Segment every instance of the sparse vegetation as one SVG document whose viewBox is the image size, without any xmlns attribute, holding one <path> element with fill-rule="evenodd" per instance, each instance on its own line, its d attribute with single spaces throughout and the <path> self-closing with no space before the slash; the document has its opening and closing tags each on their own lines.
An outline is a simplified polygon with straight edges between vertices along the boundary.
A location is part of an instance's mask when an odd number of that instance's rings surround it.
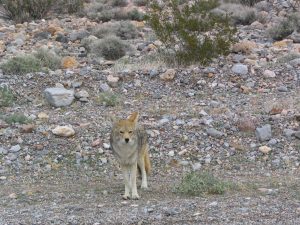
<svg viewBox="0 0 300 225">
<path fill-rule="evenodd" d="M 30 122 L 30 121 L 24 114 L 20 113 L 15 113 L 4 117 L 4 121 L 9 124 L 17 123 L 22 124 L 24 124 Z"/>
<path fill-rule="evenodd" d="M 15 98 L 13 93 L 11 89 L 9 87 L 5 86 L 0 86 L 0 107 L 4 107 L 11 106 L 13 103 Z"/>
<path fill-rule="evenodd" d="M 274 40 L 279 41 L 277 40 L 281 40 L 285 38 L 291 34 L 293 33 L 294 29 L 294 25 L 292 20 L 288 19 L 283 19 L 283 20 L 269 29 L 268 32 L 269 36 Z"/>
<path fill-rule="evenodd" d="M 115 36 L 108 36 L 110 37 L 105 37 L 105 38 L 95 42 L 94 44 L 93 42 L 92 48 L 91 48 L 95 54 L 99 54 L 98 55 L 103 57 L 108 60 L 116 60 L 124 56 L 126 53 L 127 44 Z"/>
<path fill-rule="evenodd" d="M 41 71 L 41 61 L 32 55 L 28 55 L 30 54 L 26 55 L 22 55 L 14 57 L 5 62 L 0 65 L 0 67 L 6 75 L 7 74 L 24 74 L 32 72 L 36 72 Z"/>
<path fill-rule="evenodd" d="M 201 173 L 193 172 L 192 172 L 184 176 L 180 184 L 177 188 L 176 190 L 180 193 L 195 196 L 201 196 L 205 194 L 224 194 L 229 187 L 233 185 L 227 182 L 221 181 L 213 176 L 213 175 L 206 172 Z"/>
<path fill-rule="evenodd" d="M 246 25 L 250 24 L 256 20 L 257 16 L 257 14 L 256 9 L 238 4 L 233 4 L 227 3 L 229 4 L 224 4 L 219 7 L 220 9 L 224 11 L 228 14 L 231 15 L 231 20 L 233 24 L 237 25 L 239 24 Z"/>
<path fill-rule="evenodd" d="M 124 7 L 128 5 L 128 0 L 113 0 L 112 3 L 113 7 L 114 6 Z"/>
<path fill-rule="evenodd" d="M 134 4 L 138 6 L 146 6 L 148 2 L 148 0 L 134 0 Z"/>
<path fill-rule="evenodd" d="M 51 51 L 45 48 L 39 48 L 35 54 L 34 52 L 34 55 L 37 59 L 41 61 L 41 65 L 42 67 L 46 67 L 52 70 L 55 70 L 59 68 L 61 64 L 61 58 L 53 51 Z"/>
<path fill-rule="evenodd" d="M 104 93 L 99 93 L 101 94 L 97 97 L 96 102 L 102 104 L 106 105 L 104 106 L 112 107 L 116 106 L 119 102 L 119 98 L 118 95 L 117 95 L 112 92 L 102 92 Z"/>
<path fill-rule="evenodd" d="M 105 37 L 115 35 L 119 37 L 124 40 L 137 38 L 138 34 L 138 32 L 135 26 L 129 21 L 122 21 L 120 22 L 103 24 L 98 27 L 94 32 L 94 35 L 99 38 L 101 39 Z"/>
<path fill-rule="evenodd" d="M 263 1 L 261 0 L 239 0 L 241 4 L 249 6 L 253 6 L 258 2 Z"/>
<path fill-rule="evenodd" d="M 210 1 L 196 0 L 193 5 L 185 5 L 183 8 L 179 6 L 178 1 L 174 0 L 170 0 L 161 5 L 156 1 L 150 5 L 150 9 L 149 16 L 146 17 L 148 21 L 158 38 L 164 45 L 170 55 L 174 55 L 179 64 L 191 64 L 199 61 L 202 64 L 206 64 L 219 55 L 225 55 L 229 53 L 229 49 L 234 40 L 235 29 L 230 26 L 230 20 L 228 16 L 222 17 L 210 12 L 218 6 L 218 0 Z"/>
<path fill-rule="evenodd" d="M 55 0 L 3 0 L 1 1 L 2 5 L 6 11 L 8 17 L 16 22 L 23 22 L 27 21 L 31 19 L 40 19 L 44 17 L 49 11 L 51 8 L 54 1 Z"/>
</svg>

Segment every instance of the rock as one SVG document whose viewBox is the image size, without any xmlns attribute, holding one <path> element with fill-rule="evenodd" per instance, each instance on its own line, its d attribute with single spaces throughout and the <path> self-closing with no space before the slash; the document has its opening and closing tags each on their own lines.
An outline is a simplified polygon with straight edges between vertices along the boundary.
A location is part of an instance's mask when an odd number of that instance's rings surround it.
<svg viewBox="0 0 300 225">
<path fill-rule="evenodd" d="M 16 146 L 12 146 L 9 150 L 9 152 L 19 152 L 21 149 L 20 145 L 14 145 Z"/>
<path fill-rule="evenodd" d="M 220 138 L 225 135 L 224 134 L 224 133 L 221 132 L 213 128 L 208 128 L 210 129 L 206 129 L 208 130 L 206 131 L 208 135 L 216 138 Z"/>
<path fill-rule="evenodd" d="M 116 77 L 112 75 L 108 75 L 107 77 L 107 81 L 110 86 L 115 87 L 116 87 L 118 82 L 120 78 L 118 77 Z"/>
<path fill-rule="evenodd" d="M 288 137 L 286 138 L 290 138 L 297 132 L 291 129 L 284 129 L 283 132 L 284 136 Z"/>
<path fill-rule="evenodd" d="M 51 35 L 51 33 L 46 31 L 41 31 L 43 32 L 39 32 L 34 35 L 34 39 L 35 38 L 39 40 L 46 39 L 50 39 Z"/>
<path fill-rule="evenodd" d="M 48 88 L 44 90 L 44 95 L 47 101 L 47 102 L 56 107 L 68 106 L 69 105 L 73 102 L 74 98 L 74 92 L 73 90 L 69 90 L 62 88 Z"/>
<path fill-rule="evenodd" d="M 82 82 L 80 81 L 74 81 L 76 82 L 72 82 L 72 84 L 71 84 L 73 88 L 78 88 L 82 86 Z"/>
<path fill-rule="evenodd" d="M 176 153 L 172 150 L 168 152 L 168 156 L 173 157 L 175 154 Z"/>
<path fill-rule="evenodd" d="M 55 41 L 63 43 L 68 43 L 69 40 L 64 34 L 58 33 L 55 39 Z"/>
<path fill-rule="evenodd" d="M 8 153 L 6 157 L 8 160 L 13 161 L 17 159 L 18 157 L 16 154 L 12 153 Z"/>
<path fill-rule="evenodd" d="M 9 124 L 4 121 L 5 120 L 0 119 L 0 130 L 1 128 L 5 128 L 9 127 Z"/>
<path fill-rule="evenodd" d="M 49 119 L 49 115 L 45 114 L 47 113 L 42 112 L 38 114 L 38 118 L 44 120 L 48 120 Z"/>
<path fill-rule="evenodd" d="M 75 58 L 73 57 L 67 56 L 63 58 L 61 63 L 63 68 L 66 69 L 73 68 L 77 68 L 79 64 Z"/>
<path fill-rule="evenodd" d="M 73 31 L 69 36 L 70 41 L 83 40 L 81 39 L 85 38 L 89 36 L 89 32 L 88 32 L 85 30 L 81 30 L 79 31 Z"/>
<path fill-rule="evenodd" d="M 256 128 L 256 134 L 257 138 L 261 141 L 267 141 L 271 139 L 272 138 L 271 125 L 267 124 L 259 128 Z"/>
<path fill-rule="evenodd" d="M 297 58 L 292 60 L 288 63 L 291 65 L 295 67 L 296 67 L 300 66 L 300 58 Z"/>
<path fill-rule="evenodd" d="M 106 143 L 103 143 L 103 147 L 106 149 L 109 149 L 110 148 L 110 144 Z"/>
<path fill-rule="evenodd" d="M 193 171 L 197 171 L 201 169 L 201 163 L 198 162 L 192 165 L 192 167 Z"/>
<path fill-rule="evenodd" d="M 272 149 L 270 147 L 266 146 L 261 146 L 260 148 L 259 146 L 259 151 L 265 154 L 268 154 Z"/>
<path fill-rule="evenodd" d="M 92 142 L 91 146 L 94 147 L 99 146 L 101 144 L 101 140 L 100 139 L 96 139 L 96 140 Z"/>
<path fill-rule="evenodd" d="M 105 92 L 107 92 L 112 91 L 112 90 L 108 84 L 106 83 L 101 83 L 100 86 L 100 91 Z"/>
<path fill-rule="evenodd" d="M 176 74 L 176 70 L 174 69 L 168 69 L 167 71 L 161 74 L 160 75 L 160 79 L 165 81 L 169 81 L 174 79 Z"/>
<path fill-rule="evenodd" d="M 84 98 L 88 98 L 89 97 L 89 93 L 85 90 L 81 90 L 81 91 L 75 93 L 75 97 L 79 99 Z"/>
<path fill-rule="evenodd" d="M 268 145 L 271 145 L 272 146 L 277 144 L 279 142 L 275 139 L 271 139 L 268 143 Z"/>
<path fill-rule="evenodd" d="M 285 86 L 281 86 L 276 89 L 280 92 L 288 92 L 288 88 Z"/>
<path fill-rule="evenodd" d="M 266 70 L 263 72 L 263 76 L 266 78 L 275 78 L 276 76 L 275 72 L 270 70 Z"/>
<path fill-rule="evenodd" d="M 32 133 L 35 128 L 35 125 L 33 124 L 24 124 L 26 125 L 22 125 L 21 130 L 22 133 Z"/>
<path fill-rule="evenodd" d="M 242 75 L 246 75 L 248 73 L 248 69 L 247 65 L 241 64 L 236 64 L 231 68 L 232 72 L 234 72 L 235 74 Z"/>
<path fill-rule="evenodd" d="M 298 131 L 294 133 L 294 136 L 299 139 L 300 139 L 300 131 Z"/>
<path fill-rule="evenodd" d="M 52 130 L 52 133 L 58 136 L 67 137 L 73 136 L 75 133 L 75 132 L 71 125 L 67 126 L 58 126 Z"/>
<path fill-rule="evenodd" d="M 300 33 L 295 30 L 290 36 L 290 37 L 293 41 L 295 43 L 300 43 Z"/>
<path fill-rule="evenodd" d="M 158 76 L 159 72 L 155 69 L 151 69 L 149 73 L 150 78 L 154 78 L 154 77 Z"/>
<path fill-rule="evenodd" d="M 16 193 L 11 193 L 10 195 L 9 193 L 9 198 L 14 199 L 18 198 L 17 197 Z"/>
<path fill-rule="evenodd" d="M 9 152 L 8 151 L 2 147 L 0 147 L 0 154 L 5 155 Z"/>
</svg>

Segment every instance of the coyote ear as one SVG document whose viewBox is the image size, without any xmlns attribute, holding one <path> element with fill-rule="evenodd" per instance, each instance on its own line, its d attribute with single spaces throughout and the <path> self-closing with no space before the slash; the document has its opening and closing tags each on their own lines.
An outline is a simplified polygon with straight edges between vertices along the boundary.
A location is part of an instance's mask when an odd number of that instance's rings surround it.
<svg viewBox="0 0 300 225">
<path fill-rule="evenodd" d="M 139 115 L 139 113 L 138 112 L 134 112 L 129 116 L 128 120 L 132 122 L 137 123 Z"/>
</svg>

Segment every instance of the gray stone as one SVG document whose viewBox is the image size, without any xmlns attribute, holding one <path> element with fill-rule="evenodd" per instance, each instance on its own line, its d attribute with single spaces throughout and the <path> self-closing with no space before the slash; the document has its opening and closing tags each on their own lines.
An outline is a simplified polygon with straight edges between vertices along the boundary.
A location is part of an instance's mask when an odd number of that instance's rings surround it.
<svg viewBox="0 0 300 225">
<path fill-rule="evenodd" d="M 184 125 L 186 123 L 182 120 L 178 119 L 175 121 L 176 125 Z"/>
<path fill-rule="evenodd" d="M 296 67 L 300 66 L 300 58 L 297 58 L 292 60 L 288 63 L 291 65 L 295 67 Z"/>
<path fill-rule="evenodd" d="M 153 70 L 150 70 L 150 74 L 149 72 L 150 78 L 154 78 L 154 77 L 158 76 L 159 72 L 155 69 L 151 69 Z"/>
<path fill-rule="evenodd" d="M 13 161 L 17 159 L 19 157 L 17 155 L 13 153 L 9 153 L 6 157 L 9 161 Z"/>
<path fill-rule="evenodd" d="M 285 136 L 289 138 L 290 138 L 297 132 L 291 129 L 284 129 L 283 133 L 284 135 Z"/>
<path fill-rule="evenodd" d="M 268 145 L 272 145 L 270 146 L 275 145 L 279 142 L 275 139 L 271 139 L 268 143 Z"/>
<path fill-rule="evenodd" d="M 100 86 L 100 90 L 103 92 L 107 92 L 111 91 L 111 90 L 110 86 L 106 83 L 101 83 Z"/>
<path fill-rule="evenodd" d="M 235 74 L 242 75 L 246 75 L 248 73 L 248 69 L 247 65 L 241 64 L 235 64 L 231 69 Z"/>
<path fill-rule="evenodd" d="M 70 41 L 82 40 L 82 39 L 87 37 L 89 36 L 89 32 L 86 31 L 86 30 L 82 30 L 80 31 L 76 31 L 72 32 L 69 36 Z"/>
<path fill-rule="evenodd" d="M 271 139 L 272 137 L 271 125 L 269 124 L 267 124 L 259 128 L 256 128 L 256 134 L 257 138 L 261 141 L 267 141 Z"/>
<path fill-rule="evenodd" d="M 296 31 L 294 31 L 291 35 L 290 37 L 293 41 L 295 43 L 300 43 L 300 33 Z"/>
<path fill-rule="evenodd" d="M 75 88 L 79 88 L 82 84 L 82 82 L 80 81 L 74 81 L 76 82 L 72 82 L 72 87 Z"/>
<path fill-rule="evenodd" d="M 219 131 L 214 128 L 208 128 L 210 129 L 206 129 L 208 130 L 206 131 L 208 135 L 216 138 L 221 138 L 224 134 L 224 133 Z"/>
<path fill-rule="evenodd" d="M 12 146 L 9 150 L 9 152 L 17 152 L 21 150 L 21 149 L 20 145 L 14 145 L 16 146 Z"/>
<path fill-rule="evenodd" d="M 288 88 L 285 86 L 281 86 L 276 89 L 280 92 L 288 92 Z"/>
<path fill-rule="evenodd" d="M 56 107 L 68 106 L 69 105 L 73 102 L 74 98 L 74 91 L 72 90 L 68 90 L 64 88 L 48 88 L 44 90 L 44 95 L 47 101 L 47 102 Z"/>
<path fill-rule="evenodd" d="M 75 97 L 79 99 L 82 98 L 88 98 L 89 97 L 89 93 L 85 90 L 82 90 L 80 91 L 76 93 L 75 92 Z"/>
<path fill-rule="evenodd" d="M 294 136 L 299 139 L 300 139 L 300 131 L 298 131 L 294 133 Z"/>
<path fill-rule="evenodd" d="M 6 155 L 8 152 L 7 150 L 2 147 L 0 147 L 0 154 Z"/>
</svg>

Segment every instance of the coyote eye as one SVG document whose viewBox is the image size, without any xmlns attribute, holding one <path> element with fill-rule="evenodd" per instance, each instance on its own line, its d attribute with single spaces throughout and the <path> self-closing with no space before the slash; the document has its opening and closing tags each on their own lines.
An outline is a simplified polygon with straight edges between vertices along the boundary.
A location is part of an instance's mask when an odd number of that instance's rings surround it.
<svg viewBox="0 0 300 225">
<path fill-rule="evenodd" d="M 133 131 L 129 131 L 130 135 Z"/>
<path fill-rule="evenodd" d="M 122 134 L 125 132 L 121 131 L 119 132 Z"/>
</svg>

